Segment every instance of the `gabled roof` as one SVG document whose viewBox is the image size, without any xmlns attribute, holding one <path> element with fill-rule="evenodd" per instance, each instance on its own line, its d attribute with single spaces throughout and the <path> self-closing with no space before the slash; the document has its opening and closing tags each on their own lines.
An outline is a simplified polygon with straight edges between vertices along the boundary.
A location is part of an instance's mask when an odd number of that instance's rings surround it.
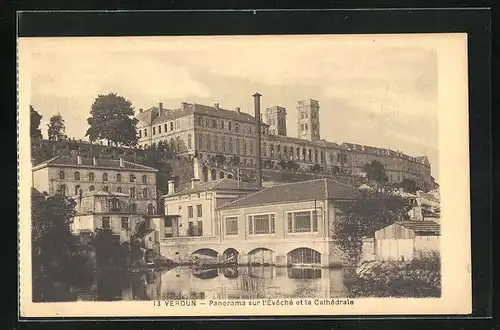
<svg viewBox="0 0 500 330">
<path fill-rule="evenodd" d="M 253 192 L 261 189 L 251 184 L 243 182 L 232 179 L 226 178 L 200 183 L 195 184 L 193 189 L 190 185 L 183 189 L 171 195 L 167 195 L 161 196 L 166 198 L 174 196 L 178 196 L 195 193 L 206 191 L 242 191 Z"/>
<path fill-rule="evenodd" d="M 139 121 L 149 124 L 151 124 L 157 117 L 167 113 L 169 113 L 173 111 L 169 109 L 161 109 L 155 106 L 137 114 L 136 117 Z"/>
<path fill-rule="evenodd" d="M 120 167 L 120 160 L 97 158 L 97 165 L 93 165 L 93 158 L 82 158 L 82 163 L 78 165 L 77 157 L 61 156 L 57 156 L 39 164 L 34 166 L 32 170 L 37 170 L 49 166 L 61 166 L 65 167 L 88 168 L 105 168 L 121 170 L 125 169 L 130 170 L 157 172 L 158 170 L 153 168 L 138 164 L 126 161 L 123 162 L 124 167 Z"/>
<path fill-rule="evenodd" d="M 332 181 L 328 179 L 317 179 L 313 180 L 278 185 L 266 188 L 262 190 L 238 199 L 222 206 L 220 209 L 229 209 L 253 206 L 257 206 L 267 204 L 276 204 L 306 201 L 330 199 L 337 200 L 351 200 L 356 198 L 358 191 L 356 188 L 340 183 Z"/>
<path fill-rule="evenodd" d="M 440 235 L 440 224 L 436 222 L 432 221 L 402 221 L 400 222 L 396 222 L 396 224 L 403 226 L 406 228 L 413 230 L 416 234 L 425 233 L 433 233 L 436 235 Z"/>
</svg>

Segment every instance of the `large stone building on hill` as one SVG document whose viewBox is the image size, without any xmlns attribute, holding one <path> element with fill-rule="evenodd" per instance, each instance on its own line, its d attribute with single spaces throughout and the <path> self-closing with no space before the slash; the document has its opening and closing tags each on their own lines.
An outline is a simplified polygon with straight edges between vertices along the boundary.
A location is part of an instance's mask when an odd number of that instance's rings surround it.
<svg viewBox="0 0 500 330">
<path fill-rule="evenodd" d="M 299 101 L 297 106 L 298 118 L 297 123 L 298 137 L 287 137 L 286 109 L 280 106 L 274 106 L 266 109 L 261 126 L 261 146 L 263 163 L 279 163 L 283 161 L 292 161 L 302 168 L 310 168 L 316 165 L 323 171 L 331 173 L 361 173 L 364 164 L 377 160 L 383 164 L 390 182 L 397 183 L 406 178 L 413 179 L 422 189 L 432 189 L 436 186 L 431 174 L 431 166 L 426 156 L 413 157 L 398 151 L 350 143 L 339 144 L 321 139 L 320 124 L 319 101 L 310 99 Z M 255 118 L 239 108 L 232 110 L 222 109 L 217 102 L 212 106 L 183 102 L 178 109 L 165 109 L 162 103 L 147 110 L 142 110 L 137 114 L 139 146 L 144 148 L 161 142 L 166 144 L 179 155 L 187 157 L 197 156 L 200 164 L 220 154 L 228 161 L 235 163 L 242 167 L 255 168 L 256 137 Z"/>
</svg>

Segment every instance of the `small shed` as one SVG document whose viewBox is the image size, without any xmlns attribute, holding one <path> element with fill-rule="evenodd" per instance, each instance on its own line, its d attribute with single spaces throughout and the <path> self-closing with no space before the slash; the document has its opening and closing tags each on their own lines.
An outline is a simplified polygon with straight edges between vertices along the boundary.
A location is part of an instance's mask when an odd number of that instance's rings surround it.
<svg viewBox="0 0 500 330">
<path fill-rule="evenodd" d="M 431 253 L 440 251 L 439 250 L 440 224 L 433 221 L 406 221 L 402 222 L 396 222 L 375 232 L 375 254 L 377 260 L 393 260 L 406 261 L 414 259 L 420 259 Z"/>
</svg>

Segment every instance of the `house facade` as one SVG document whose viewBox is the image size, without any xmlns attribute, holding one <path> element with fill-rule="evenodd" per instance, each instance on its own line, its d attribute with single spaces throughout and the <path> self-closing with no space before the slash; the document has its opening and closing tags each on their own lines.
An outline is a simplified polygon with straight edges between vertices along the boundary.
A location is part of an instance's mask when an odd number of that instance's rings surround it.
<svg viewBox="0 0 500 330">
<path fill-rule="evenodd" d="M 130 241 L 131 236 L 135 234 L 137 226 L 145 219 L 138 213 L 135 205 L 131 203 L 127 194 L 112 192 L 108 190 L 92 190 L 72 197 L 76 203 L 76 213 L 71 226 L 72 232 L 77 235 L 91 235 L 98 230 L 109 230 L 121 243 Z"/>
<path fill-rule="evenodd" d="M 156 177 L 157 169 L 129 162 L 122 159 L 114 159 L 87 158 L 78 155 L 73 157 L 58 156 L 36 165 L 32 169 L 32 186 L 42 192 L 46 192 L 50 195 L 61 194 L 68 196 L 80 196 L 92 191 L 103 190 L 119 194 L 126 194 L 131 204 L 136 206 L 137 213 L 142 214 L 154 213 L 156 206 Z"/>
<path fill-rule="evenodd" d="M 297 137 L 287 136 L 286 109 L 280 106 L 268 107 L 263 115 L 261 127 L 261 141 L 262 159 L 264 166 L 273 166 L 283 161 L 292 162 L 305 169 L 315 166 L 323 171 L 333 173 L 357 173 L 362 172 L 363 165 L 377 159 L 384 165 L 390 182 L 398 183 L 407 178 L 414 180 L 420 187 L 432 189 L 435 185 L 431 176 L 431 166 L 426 156 L 413 157 L 398 151 L 350 143 L 333 143 L 320 138 L 320 108 L 318 100 L 308 99 L 297 102 Z M 256 137 L 255 118 L 238 107 L 234 110 L 222 109 L 217 102 L 212 106 L 183 102 L 180 108 L 172 109 L 165 109 L 162 104 L 140 112 L 137 116 L 139 145 L 143 148 L 165 142 L 176 154 L 188 157 L 198 156 L 201 164 L 220 154 L 229 161 L 243 167 L 255 168 Z"/>
</svg>

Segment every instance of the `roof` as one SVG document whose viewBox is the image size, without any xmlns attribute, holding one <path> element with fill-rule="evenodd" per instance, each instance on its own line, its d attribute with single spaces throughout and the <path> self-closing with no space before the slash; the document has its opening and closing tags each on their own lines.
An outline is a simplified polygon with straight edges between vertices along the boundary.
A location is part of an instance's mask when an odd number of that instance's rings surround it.
<svg viewBox="0 0 500 330">
<path fill-rule="evenodd" d="M 189 184 L 188 188 L 179 191 L 171 195 L 167 195 L 161 196 L 166 198 L 174 196 L 178 196 L 195 193 L 206 191 L 225 191 L 229 190 L 240 191 L 246 191 L 251 192 L 261 189 L 249 183 L 242 182 L 232 179 L 226 178 L 200 183 L 195 184 L 193 189 Z"/>
<path fill-rule="evenodd" d="M 305 201 L 330 199 L 343 200 L 351 200 L 356 198 L 358 190 L 356 188 L 324 178 L 320 179 L 290 183 L 269 187 L 226 204 L 219 209 L 228 209 L 262 205 L 267 204 L 275 204 Z"/>
<path fill-rule="evenodd" d="M 194 114 L 194 113 L 208 116 L 225 118 L 231 120 L 251 123 L 255 123 L 255 117 L 247 113 L 241 111 L 229 110 L 221 108 L 216 108 L 213 106 L 202 105 L 202 104 L 191 103 L 186 105 L 184 109 L 180 108 L 173 110 L 165 110 L 158 116 L 154 118 L 150 115 L 148 117 L 147 113 L 153 113 L 154 110 L 158 111 L 158 108 L 154 107 L 143 112 L 137 115 L 137 119 L 149 124 L 159 124 L 185 116 Z M 267 126 L 263 121 L 260 125 Z"/>
<path fill-rule="evenodd" d="M 147 230 L 143 233 L 138 235 L 138 237 L 141 237 L 142 238 L 155 231 L 155 230 L 156 229 L 152 228 Z"/>
<path fill-rule="evenodd" d="M 394 223 L 397 224 L 409 229 L 414 230 L 416 234 L 423 233 L 429 233 L 429 232 L 433 233 L 437 235 L 440 235 L 440 224 L 436 222 L 432 221 L 404 221 L 400 222 L 398 222 Z"/>
<path fill-rule="evenodd" d="M 86 158 L 82 157 L 82 162 L 78 165 L 77 156 L 57 156 L 53 158 L 38 164 L 34 166 L 32 170 L 37 170 L 49 166 L 61 166 L 65 167 L 88 168 L 95 168 L 120 169 L 143 171 L 152 172 L 157 172 L 158 170 L 153 168 L 138 164 L 130 162 L 124 160 L 123 162 L 124 168 L 120 167 L 120 159 L 111 159 L 97 158 L 97 165 L 93 165 L 93 158 Z"/>
</svg>

